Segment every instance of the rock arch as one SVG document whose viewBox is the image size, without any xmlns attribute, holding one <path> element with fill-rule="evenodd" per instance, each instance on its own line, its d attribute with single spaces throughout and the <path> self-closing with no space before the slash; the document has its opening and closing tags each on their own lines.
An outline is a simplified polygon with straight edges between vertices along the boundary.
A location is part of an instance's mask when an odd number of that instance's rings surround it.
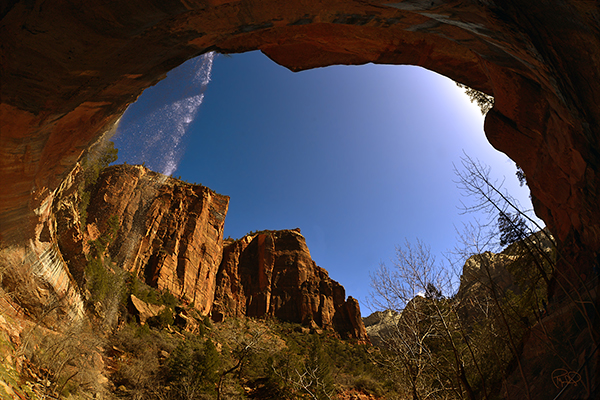
<svg viewBox="0 0 600 400">
<path fill-rule="evenodd" d="M 600 256 L 600 4 L 589 0 L 295 0 L 140 0 L 118 1 L 10 0 L 0 5 L 0 250 L 15 244 L 47 244 L 53 197 L 73 169 L 82 153 L 116 123 L 125 109 L 146 88 L 156 83 L 172 68 L 206 51 L 241 52 L 258 49 L 275 61 L 295 71 L 334 64 L 386 63 L 419 65 L 494 96 L 497 102 L 486 118 L 485 133 L 492 144 L 515 160 L 527 174 L 536 210 L 559 239 L 567 257 L 562 276 L 575 276 L 580 283 L 597 276 Z M 546 361 L 544 332 L 534 327 L 520 357 L 539 388 L 550 387 L 549 378 L 532 375 Z M 571 359 L 585 360 L 597 342 L 598 320 L 576 332 L 579 339 Z M 574 327 L 575 312 L 566 305 L 560 314 Z M 589 358 L 592 372 L 598 370 L 598 359 Z M 532 398 L 544 398 L 544 390 L 537 390 Z M 548 321 L 561 330 L 561 321 Z M 598 309 L 597 290 L 591 292 Z"/>
<path fill-rule="evenodd" d="M 372 0 L 368 1 L 328 0 L 281 1 L 277 0 L 133 0 L 125 2 L 86 1 L 78 5 L 64 1 L 32 1 L 11 1 L 0 10 L 2 39 L 2 74 L 0 171 L 2 182 L 0 201 L 1 238 L 3 245 L 36 237 L 41 230 L 45 209 L 53 194 L 85 149 L 111 127 L 142 90 L 164 77 L 167 71 L 192 57 L 207 51 L 240 52 L 258 49 L 278 63 L 295 71 L 334 64 L 386 63 L 419 65 L 495 96 L 496 105 L 486 118 L 485 129 L 489 142 L 515 160 L 526 172 L 537 211 L 561 241 L 573 248 L 573 257 L 585 250 L 587 261 L 595 258 L 600 248 L 600 59 L 600 8 L 596 2 L 548 0 L 544 1 Z"/>
</svg>

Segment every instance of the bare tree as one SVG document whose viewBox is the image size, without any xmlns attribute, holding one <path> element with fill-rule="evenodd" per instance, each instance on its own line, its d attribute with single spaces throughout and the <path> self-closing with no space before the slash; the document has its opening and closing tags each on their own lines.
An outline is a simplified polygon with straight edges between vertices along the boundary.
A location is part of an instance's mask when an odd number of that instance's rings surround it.
<svg viewBox="0 0 600 400">
<path fill-rule="evenodd" d="M 485 250 L 501 250 L 491 239 L 499 236 L 502 245 L 502 238 L 520 238 L 519 245 L 513 246 L 512 251 L 519 253 L 520 258 L 533 266 L 546 285 L 546 289 L 550 291 L 554 285 L 559 287 L 563 296 L 578 309 L 585 321 L 592 343 L 598 346 L 598 332 L 593 320 L 600 317 L 600 313 L 595 304 L 595 296 L 591 289 L 597 284 L 594 280 L 584 281 L 577 268 L 566 259 L 554 238 L 547 229 L 543 228 L 530 210 L 523 210 L 518 202 L 502 188 L 502 182 L 493 181 L 490 177 L 490 168 L 466 155 L 461 160 L 461 169 L 455 168 L 458 186 L 469 200 L 470 204 L 463 203 L 463 213 L 482 211 L 489 216 L 489 221 L 479 224 L 486 236 L 482 233 L 478 233 L 479 242 L 475 250 L 480 251 L 483 243 Z M 489 229 L 497 222 L 500 230 Z M 562 268 L 555 268 L 559 263 Z"/>
<path fill-rule="evenodd" d="M 521 348 L 525 335 L 537 336 L 537 343 L 546 346 L 548 355 L 546 364 L 551 364 L 554 370 L 562 368 L 570 372 L 579 353 L 592 352 L 598 348 L 598 329 L 594 322 L 599 316 L 593 288 L 597 283 L 597 278 L 584 280 L 578 266 L 573 265 L 564 255 L 561 248 L 549 231 L 542 226 L 529 210 L 523 210 L 515 199 L 502 188 L 502 182 L 492 180 L 489 167 L 465 155 L 461 161 L 461 169 L 455 168 L 458 186 L 463 190 L 467 204 L 463 204 L 463 212 L 481 211 L 488 217 L 487 221 L 469 224 L 461 236 L 458 253 L 463 261 L 470 258 L 478 261 L 482 272 L 478 279 L 490 301 L 491 321 L 499 322 L 486 333 L 496 335 L 497 349 L 508 349 L 522 382 L 519 396 L 536 397 L 529 389 L 529 380 L 538 379 L 523 367 L 521 357 Z M 501 265 L 508 270 L 514 281 L 513 287 L 500 284 L 494 275 L 496 271 L 499 257 L 503 257 Z M 546 328 L 547 319 L 556 325 L 556 319 L 561 319 L 566 326 L 576 326 L 578 328 L 552 332 Z M 506 355 L 502 351 L 487 352 L 507 364 Z M 519 168 L 516 174 L 522 184 L 526 181 L 524 174 Z M 559 308 L 569 311 L 560 315 L 552 315 L 552 310 Z M 589 336 L 591 345 L 582 345 L 582 336 Z M 591 389 L 593 378 L 588 384 L 588 394 Z M 546 308 L 552 302 L 552 309 Z M 488 335 L 490 341 L 496 340 Z"/>
<path fill-rule="evenodd" d="M 83 323 L 74 323 L 61 332 L 52 331 L 36 325 L 27 333 L 28 339 L 23 345 L 22 351 L 28 363 L 28 370 L 29 378 L 42 384 L 46 396 L 59 396 L 69 384 L 74 388 L 78 387 L 86 391 L 97 393 L 104 389 L 98 384 L 101 371 L 96 363 L 100 356 L 99 349 L 103 342 L 101 338 L 88 326 Z"/>
<path fill-rule="evenodd" d="M 260 351 L 264 340 L 264 336 L 267 330 L 258 328 L 253 330 L 247 335 L 242 335 L 233 339 L 238 343 L 232 354 L 236 360 L 234 365 L 222 371 L 219 377 L 217 388 L 217 400 L 220 400 L 222 395 L 225 378 L 236 371 L 238 371 L 238 378 L 240 380 L 245 364 L 252 355 L 257 352 Z"/>
<path fill-rule="evenodd" d="M 521 341 L 533 322 L 540 316 L 539 310 L 545 302 L 555 263 L 556 244 L 550 234 L 542 228 L 534 217 L 521 209 L 516 201 L 502 189 L 501 183 L 491 181 L 488 168 L 466 156 L 462 161 L 462 170 L 456 169 L 458 184 L 467 198 L 463 208 L 464 212 L 477 211 L 489 216 L 489 221 L 469 223 L 453 256 L 458 256 L 453 265 L 461 267 L 456 276 L 461 276 L 461 292 L 457 294 L 447 270 L 431 256 L 429 248 L 419 241 L 414 246 L 409 243 L 397 248 L 397 257 L 390 269 L 384 263 L 372 276 L 373 302 L 378 309 L 391 309 L 401 314 L 398 323 L 388 328 L 382 340 L 391 353 L 387 361 L 390 367 L 395 367 L 406 377 L 413 399 L 421 399 L 431 396 L 466 399 L 487 398 L 491 387 L 498 383 L 509 364 L 515 360 L 523 383 L 525 397 L 530 398 L 529 384 L 519 357 Z"/>
<path fill-rule="evenodd" d="M 272 360 L 271 368 L 273 373 L 278 377 L 281 382 L 287 398 L 299 398 L 297 396 L 304 398 L 305 395 L 314 400 L 329 400 L 333 398 L 336 392 L 334 384 L 334 379 L 331 373 L 331 366 L 332 362 L 322 349 L 319 341 L 315 338 L 306 356 L 293 355 L 286 351 L 279 354 L 279 356 Z"/>
<path fill-rule="evenodd" d="M 388 367 L 399 368 L 410 384 L 410 391 L 414 400 L 427 398 L 431 395 L 473 399 L 475 395 L 465 372 L 465 352 L 462 348 L 460 331 L 457 326 L 455 307 L 454 301 L 447 296 L 453 292 L 451 278 L 447 271 L 441 264 L 437 264 L 428 247 L 419 240 L 414 246 L 407 241 L 405 245 L 396 249 L 396 259 L 391 270 L 383 264 L 372 276 L 372 299 L 374 304 L 382 309 L 391 309 L 400 314 L 398 322 L 389 328 L 381 335 L 380 339 L 391 353 L 390 357 L 387 361 Z"/>
<path fill-rule="evenodd" d="M 326 399 L 330 400 L 335 393 L 335 389 L 328 386 L 326 381 L 322 378 L 322 372 L 320 366 L 311 366 L 305 365 L 303 371 L 301 372 L 297 369 L 295 370 L 296 378 L 292 381 L 292 385 L 309 395 L 314 400 L 319 400 Z"/>
</svg>

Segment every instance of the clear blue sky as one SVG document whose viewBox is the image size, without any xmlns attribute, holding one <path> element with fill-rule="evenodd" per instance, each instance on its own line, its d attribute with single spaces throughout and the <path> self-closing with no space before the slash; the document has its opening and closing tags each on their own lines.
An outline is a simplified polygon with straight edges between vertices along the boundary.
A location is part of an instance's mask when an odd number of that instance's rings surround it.
<svg viewBox="0 0 600 400">
<path fill-rule="evenodd" d="M 181 158 L 174 176 L 204 185 L 231 198 L 225 225 L 225 237 L 238 238 L 252 230 L 301 228 L 314 260 L 346 288 L 346 294 L 357 298 L 363 306 L 363 316 L 370 313 L 363 303 L 370 290 L 369 272 L 393 258 L 395 245 L 418 238 L 429 244 L 438 258 L 455 244 L 455 229 L 470 217 L 459 215 L 460 195 L 454 182 L 453 163 L 459 164 L 463 151 L 491 165 L 494 176 L 507 178 L 505 186 L 526 205 L 528 190 L 517 185 L 514 163 L 489 145 L 483 132 L 483 118 L 479 110 L 453 81 L 430 71 L 410 66 L 336 66 L 294 73 L 274 63 L 258 51 L 229 57 L 215 56 L 210 84 L 201 87 L 187 110 L 196 117 L 186 126 L 187 133 L 178 147 Z M 158 85 L 144 93 L 137 110 L 133 107 L 120 124 L 123 131 L 150 117 L 152 129 L 161 124 L 163 113 L 180 115 L 160 105 L 172 97 L 159 93 L 159 85 L 183 96 L 190 92 L 190 80 L 198 63 L 185 73 L 174 73 Z M 120 150 L 120 162 L 140 162 L 140 143 L 149 140 L 122 135 L 114 140 Z M 167 154 L 170 144 L 159 140 L 161 154 Z M 146 163 L 151 162 L 157 155 L 146 155 Z"/>
</svg>

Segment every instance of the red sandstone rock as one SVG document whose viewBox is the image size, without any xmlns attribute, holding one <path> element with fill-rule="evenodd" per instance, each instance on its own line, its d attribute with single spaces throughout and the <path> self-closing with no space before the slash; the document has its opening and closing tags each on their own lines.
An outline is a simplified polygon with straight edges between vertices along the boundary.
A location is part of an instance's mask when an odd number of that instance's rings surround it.
<svg viewBox="0 0 600 400">
<path fill-rule="evenodd" d="M 110 167 L 101 174 L 88 208 L 88 224 L 98 226 L 100 232 L 106 232 L 109 217 L 118 216 L 120 225 L 116 238 L 108 250 L 113 260 L 124 268 L 139 276 L 151 286 L 167 290 L 188 303 L 193 303 L 198 310 L 206 315 L 211 309 L 217 271 L 222 255 L 222 238 L 224 221 L 228 207 L 229 197 L 217 194 L 204 186 L 187 184 L 154 172 L 140 166 L 119 165 Z"/>
<path fill-rule="evenodd" d="M 362 322 L 358 301 L 349 296 L 347 300 L 344 288 L 329 277 L 327 271 L 317 266 L 311 257 L 303 236 L 296 230 L 286 230 L 249 235 L 226 245 L 222 262 L 217 279 L 215 298 L 212 313 L 219 320 L 225 316 L 276 317 L 282 320 L 336 330 L 337 332 L 362 340 L 367 340 L 366 331 Z"/>
<path fill-rule="evenodd" d="M 346 301 L 345 290 L 341 285 L 329 278 L 327 271 L 317 266 L 311 258 L 303 236 L 296 230 L 262 233 L 231 242 L 223 249 L 222 232 L 229 199 L 199 185 L 187 184 L 151 171 L 141 166 L 118 165 L 108 168 L 102 172 L 93 190 L 88 208 L 87 225 L 82 233 L 78 220 L 77 191 L 68 190 L 54 202 L 60 206 L 56 212 L 61 221 L 56 236 L 73 274 L 78 276 L 81 284 L 86 263 L 84 243 L 96 239 L 109 230 L 109 218 L 118 216 L 119 226 L 115 239 L 107 250 L 114 262 L 143 279 L 151 286 L 168 290 L 185 302 L 192 303 L 204 316 L 211 311 L 217 320 L 224 316 L 275 317 L 281 319 L 335 330 L 343 334 L 363 340 L 367 337 L 361 318 L 358 301 L 349 296 Z M 132 297 L 133 304 L 141 315 L 143 311 Z"/>
<path fill-rule="evenodd" d="M 135 315 L 141 325 L 145 324 L 147 320 L 158 315 L 165 309 L 164 305 L 160 306 L 147 303 L 141 300 L 132 294 L 130 297 L 130 311 L 132 315 Z"/>
<path fill-rule="evenodd" d="M 596 1 L 520 0 L 493 1 L 433 0 L 361 1 L 331 0 L 297 2 L 274 0 L 185 0 L 108 2 L 90 0 L 80 7 L 59 0 L 11 1 L 0 7 L 0 66 L 0 247 L 21 246 L 14 254 L 38 254 L 21 250 L 32 240 L 32 250 L 52 239 L 52 204 L 59 187 L 85 149 L 111 128 L 124 110 L 143 90 L 164 77 L 165 73 L 185 60 L 209 50 L 240 52 L 259 49 L 277 62 L 295 70 L 338 64 L 386 63 L 419 65 L 495 96 L 495 106 L 487 115 L 484 131 L 492 144 L 515 160 L 526 173 L 536 211 L 542 217 L 561 244 L 563 256 L 558 267 L 558 292 L 568 291 L 572 281 L 579 291 L 583 282 L 592 282 L 598 268 L 600 248 L 600 5 Z"/>
<path fill-rule="evenodd" d="M 3 180 L 0 208 L 3 244 L 31 239 L 41 217 L 33 212 L 51 195 L 87 146 L 111 127 L 130 102 L 172 68 L 191 57 L 212 49 L 237 52 L 259 49 L 280 64 L 296 70 L 335 64 L 360 64 L 368 62 L 421 65 L 495 96 L 496 104 L 486 120 L 486 132 L 493 145 L 510 155 L 526 172 L 537 210 L 560 240 L 590 251 L 584 260 L 593 259 L 600 246 L 600 211 L 597 205 L 600 188 L 600 106 L 600 54 L 599 5 L 595 2 L 573 2 L 516 0 L 499 2 L 463 1 L 364 1 L 328 0 L 316 2 L 246 1 L 191 1 L 167 0 L 159 5 L 143 0 L 128 1 L 126 5 L 90 0 L 85 7 L 72 7 L 66 2 L 11 2 L 2 9 L 2 80 L 0 174 Z"/>
</svg>

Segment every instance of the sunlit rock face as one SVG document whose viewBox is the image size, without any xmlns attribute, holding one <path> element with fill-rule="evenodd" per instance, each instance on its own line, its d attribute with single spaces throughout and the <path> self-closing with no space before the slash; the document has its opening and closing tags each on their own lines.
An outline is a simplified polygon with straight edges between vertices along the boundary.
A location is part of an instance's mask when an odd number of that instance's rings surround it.
<svg viewBox="0 0 600 400">
<path fill-rule="evenodd" d="M 385 347 L 385 341 L 381 339 L 384 338 L 390 334 L 390 329 L 393 333 L 394 326 L 395 327 L 400 319 L 400 314 L 389 309 L 384 311 L 377 311 L 362 319 L 371 342 L 376 345 L 381 347 Z"/>
<path fill-rule="evenodd" d="M 67 192 L 55 202 L 70 211 L 56 211 L 63 222 L 57 229 L 57 241 L 79 286 L 84 287 L 83 271 L 87 262 L 85 255 L 91 252 L 89 241 L 97 239 L 110 230 L 111 220 L 117 224 L 116 235 L 106 250 L 112 262 L 143 280 L 150 286 L 169 291 L 187 304 L 191 304 L 204 315 L 213 314 L 216 320 L 227 316 L 272 317 L 336 331 L 344 335 L 362 340 L 366 339 L 366 332 L 361 320 L 359 303 L 351 297 L 346 298 L 345 291 L 341 285 L 329 278 L 327 271 L 317 266 L 311 257 L 303 236 L 297 231 L 282 231 L 261 233 L 223 244 L 223 228 L 230 198 L 215 193 L 206 187 L 187 183 L 153 172 L 142 166 L 119 165 L 104 169 L 90 195 L 85 227 L 77 217 L 79 208 L 76 192 Z"/>
<path fill-rule="evenodd" d="M 282 230 L 284 231 L 265 232 L 246 236 L 225 246 L 223 259 L 217 278 L 217 287 L 212 313 L 214 319 L 219 320 L 227 316 L 276 317 L 282 320 L 333 330 L 350 337 L 365 340 L 367 336 L 361 317 L 358 302 L 351 297 L 346 298 L 344 287 L 330 278 L 326 270 L 316 265 L 311 256 L 303 236 L 297 230 Z"/>
<path fill-rule="evenodd" d="M 92 196 L 88 209 L 88 231 L 107 232 L 110 217 L 117 216 L 119 224 L 116 238 L 108 249 L 112 259 L 125 269 L 132 272 L 151 286 L 167 290 L 188 303 L 194 303 L 196 308 L 204 314 L 208 313 L 212 305 L 216 276 L 222 255 L 224 221 L 228 209 L 229 197 L 217 194 L 204 186 L 188 184 L 151 171 L 141 166 L 120 165 L 106 169 L 100 177 Z"/>
</svg>

